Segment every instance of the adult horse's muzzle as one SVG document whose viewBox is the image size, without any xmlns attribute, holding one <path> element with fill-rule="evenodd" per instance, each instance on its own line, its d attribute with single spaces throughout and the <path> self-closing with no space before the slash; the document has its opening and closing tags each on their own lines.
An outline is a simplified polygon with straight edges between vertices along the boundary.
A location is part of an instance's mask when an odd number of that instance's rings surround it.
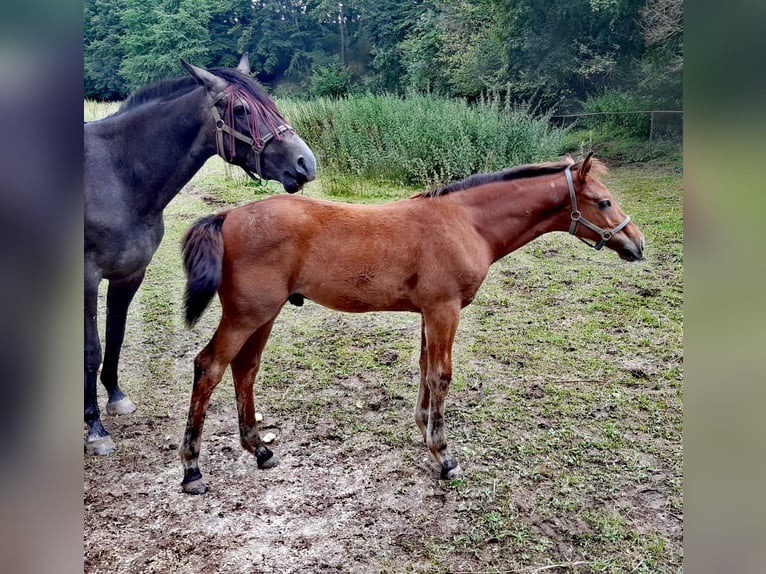
<svg viewBox="0 0 766 574">
<path fill-rule="evenodd" d="M 306 143 L 293 132 L 283 138 L 281 152 L 293 160 L 288 162 L 284 156 L 281 161 L 274 164 L 281 167 L 281 171 L 277 174 L 275 179 L 278 179 L 287 193 L 294 193 L 301 189 L 304 184 L 315 179 L 317 163 L 314 154 Z M 268 155 L 263 159 L 268 161 Z M 277 152 L 276 148 L 272 151 Z"/>
<path fill-rule="evenodd" d="M 260 149 L 253 148 L 257 170 L 253 170 L 248 167 L 246 158 L 239 159 L 235 158 L 232 163 L 239 166 L 252 180 L 272 179 L 279 181 L 287 193 L 294 193 L 301 189 L 304 184 L 315 179 L 316 175 L 316 160 L 314 154 L 305 142 L 293 132 L 283 133 L 278 145 L 273 144 L 273 138 L 264 138 L 264 144 Z"/>
</svg>

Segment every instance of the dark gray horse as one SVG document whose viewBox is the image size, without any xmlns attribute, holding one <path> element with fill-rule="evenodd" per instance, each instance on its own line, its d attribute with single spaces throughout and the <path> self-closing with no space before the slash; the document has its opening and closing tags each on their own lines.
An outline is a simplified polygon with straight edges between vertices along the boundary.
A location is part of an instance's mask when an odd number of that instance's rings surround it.
<svg viewBox="0 0 766 574">
<path fill-rule="evenodd" d="M 86 453 L 102 455 L 111 453 L 116 446 L 102 424 L 97 399 L 97 379 L 102 353 L 97 326 L 98 285 L 102 279 L 108 279 L 106 331 L 101 380 L 108 393 L 107 410 L 110 414 L 128 414 L 137 408 L 118 386 L 118 363 L 125 330 L 127 309 L 164 234 L 163 209 L 211 156 L 217 153 L 227 162 L 241 167 L 249 175 L 280 181 L 287 192 L 293 193 L 316 176 L 316 160 L 311 150 L 286 122 L 270 98 L 249 76 L 248 60 L 244 55 L 237 69 L 204 69 L 181 62 L 191 75 L 143 87 L 128 98 L 117 112 L 101 120 L 86 123 L 84 129 L 84 226 L 85 260 L 84 301 L 85 318 L 84 383 L 84 419 L 87 426 Z"/>
</svg>

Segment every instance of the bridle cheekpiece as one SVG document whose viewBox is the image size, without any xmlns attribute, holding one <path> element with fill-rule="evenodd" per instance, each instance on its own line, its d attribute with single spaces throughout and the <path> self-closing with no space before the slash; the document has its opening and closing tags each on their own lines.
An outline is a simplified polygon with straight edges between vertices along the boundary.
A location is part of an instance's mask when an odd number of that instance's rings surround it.
<svg viewBox="0 0 766 574">
<path fill-rule="evenodd" d="M 226 90 L 221 92 L 214 98 L 209 96 L 210 104 L 215 124 L 217 154 L 230 164 L 235 156 L 233 144 L 231 148 L 232 152 L 230 158 L 225 157 L 224 134 L 228 135 L 232 140 L 237 139 L 249 145 L 255 153 L 255 168 L 258 177 L 262 177 L 261 157 L 268 143 L 275 138 L 279 140 L 282 133 L 294 130 L 291 126 L 282 122 L 262 138 L 259 133 L 253 138 L 228 125 L 221 116 L 216 105 L 234 92 Z M 250 171 L 243 166 L 241 166 L 251 178 L 256 179 Z M 254 125 L 254 129 L 259 130 L 258 125 Z"/>
</svg>

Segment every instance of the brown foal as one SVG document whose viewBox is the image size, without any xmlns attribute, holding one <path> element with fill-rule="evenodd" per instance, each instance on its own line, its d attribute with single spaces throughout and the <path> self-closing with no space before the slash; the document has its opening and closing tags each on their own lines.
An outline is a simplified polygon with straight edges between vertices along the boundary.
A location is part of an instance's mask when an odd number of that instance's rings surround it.
<svg viewBox="0 0 766 574">
<path fill-rule="evenodd" d="M 217 291 L 222 305 L 222 317 L 213 338 L 196 357 L 189 414 L 181 452 L 184 470 L 183 491 L 200 494 L 205 488 L 198 464 L 202 428 L 210 396 L 230 363 L 235 385 L 241 445 L 256 457 L 259 468 L 274 466 L 276 458 L 260 439 L 252 392 L 262 353 L 277 315 L 288 300 L 297 305 L 307 298 L 329 308 L 346 312 L 409 311 L 421 314 L 420 385 L 414 419 L 444 479 L 459 477 L 460 466 L 446 444 L 444 406 L 452 375 L 451 352 L 461 309 L 472 302 L 492 263 L 548 231 L 569 231 L 597 249 L 607 246 L 629 262 L 643 257 L 644 236 L 623 212 L 599 178 L 605 167 L 590 156 L 576 164 L 571 158 L 556 162 L 526 165 L 489 174 L 480 174 L 397 202 L 372 206 L 330 202 L 299 196 L 275 196 L 198 220 L 188 231 L 183 244 L 184 265 L 187 273 L 186 322 L 193 325 Z"/>
</svg>

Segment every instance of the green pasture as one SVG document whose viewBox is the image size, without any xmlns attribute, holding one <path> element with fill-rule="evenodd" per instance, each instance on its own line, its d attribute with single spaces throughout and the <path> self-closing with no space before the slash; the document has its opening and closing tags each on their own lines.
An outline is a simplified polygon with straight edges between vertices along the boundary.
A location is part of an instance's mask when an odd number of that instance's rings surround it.
<svg viewBox="0 0 766 574">
<path fill-rule="evenodd" d="M 473 304 L 463 311 L 454 349 L 454 378 L 447 404 L 448 437 L 465 473 L 462 479 L 438 484 L 455 527 L 446 538 L 425 527 L 400 540 L 402 562 L 378 565 L 381 572 L 591 572 L 634 573 L 681 572 L 682 556 L 683 245 L 682 178 L 677 168 L 635 165 L 612 168 L 604 180 L 619 203 L 646 235 L 646 260 L 626 264 L 608 249 L 596 253 L 566 233 L 545 235 L 495 264 Z M 304 308 L 287 307 L 277 321 L 256 386 L 256 402 L 269 418 L 301 425 L 320 424 L 337 429 L 350 449 L 362 444 L 386 446 L 411 463 L 425 454 L 410 440 L 415 429 L 412 412 L 417 390 L 418 317 L 410 314 L 341 315 L 307 302 Z M 378 202 L 407 197 L 427 184 L 472 170 L 500 168 L 499 158 L 487 155 L 504 136 L 461 128 L 457 117 L 440 124 L 436 111 L 428 125 L 399 126 L 396 137 L 372 131 L 367 137 L 352 115 L 334 115 L 329 101 L 320 101 L 316 110 L 294 101 L 283 106 L 285 113 L 319 150 L 319 178 L 304 189 L 305 195 L 359 202 Z M 189 359 L 210 337 L 219 317 L 215 302 L 192 334 L 184 330 L 181 303 L 184 283 L 178 244 L 186 228 L 199 216 L 279 192 L 275 184 L 256 185 L 213 158 L 166 209 L 166 235 L 131 309 L 124 362 L 134 370 L 123 383 L 131 396 L 140 397 L 142 407 L 168 417 L 167 396 L 188 400 L 192 366 Z M 354 155 L 352 147 L 374 145 L 380 156 L 406 152 L 409 139 L 420 133 L 434 136 L 411 154 L 414 164 L 388 176 Z M 526 124 L 534 148 L 510 156 L 517 163 L 555 157 L 562 141 L 559 133 L 533 123 Z M 413 165 L 447 141 L 456 144 L 455 163 Z M 397 102 L 382 100 L 358 113 L 389 118 Z M 369 405 L 371 393 L 379 403 L 378 426 L 359 414 L 358 404 Z M 216 404 L 234 404 L 232 387 L 225 380 L 216 391 Z M 468 161 L 465 155 L 483 133 L 488 147 Z M 103 107 L 85 102 L 86 119 L 103 115 Z M 364 383 L 343 388 L 345 399 L 338 401 L 337 384 L 352 379 Z M 185 413 L 169 424 L 181 436 Z M 351 134 L 347 144 L 338 144 L 334 130 Z M 474 117 L 494 130 L 493 120 L 479 112 Z M 457 106 L 455 115 L 474 113 Z"/>
</svg>

